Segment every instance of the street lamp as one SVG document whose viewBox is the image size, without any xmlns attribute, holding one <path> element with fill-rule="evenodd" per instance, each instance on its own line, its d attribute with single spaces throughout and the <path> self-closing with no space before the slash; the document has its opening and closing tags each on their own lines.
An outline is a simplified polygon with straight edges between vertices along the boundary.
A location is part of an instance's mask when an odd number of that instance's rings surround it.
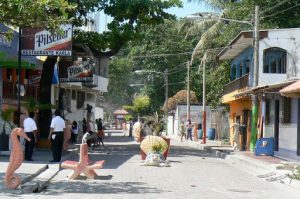
<svg viewBox="0 0 300 199">
<path fill-rule="evenodd" d="M 168 69 L 164 69 L 166 70 L 163 72 L 156 71 L 150 70 L 136 70 L 135 72 L 136 74 L 149 73 L 154 73 L 158 74 L 163 75 L 165 84 L 165 107 L 166 105 L 164 112 L 165 110 L 165 120 L 166 130 L 166 134 L 169 134 L 167 133 L 168 123 Z"/>
<path fill-rule="evenodd" d="M 146 84 L 129 84 L 130 87 L 143 86 Z"/>
<path fill-rule="evenodd" d="M 257 87 L 258 85 L 258 79 L 259 57 L 259 6 L 255 6 L 255 12 L 254 23 L 251 21 L 247 21 L 231 19 L 224 18 L 220 17 L 216 17 L 216 13 L 197 13 L 187 16 L 186 19 L 194 20 L 198 19 L 205 20 L 212 19 L 216 20 L 220 20 L 228 22 L 234 22 L 251 25 L 253 29 L 254 51 L 254 62 L 253 79 L 253 83 L 252 87 Z M 251 151 L 253 151 L 255 146 L 256 138 L 256 130 L 258 114 L 258 98 L 257 96 L 254 92 L 252 95 L 252 113 L 251 140 L 250 147 Z M 205 139 L 206 131 L 206 121 L 205 115 L 206 117 L 205 106 L 205 62 L 205 58 L 201 61 L 203 61 L 203 112 L 203 142 L 205 145 L 206 141 L 206 137 Z"/>
</svg>

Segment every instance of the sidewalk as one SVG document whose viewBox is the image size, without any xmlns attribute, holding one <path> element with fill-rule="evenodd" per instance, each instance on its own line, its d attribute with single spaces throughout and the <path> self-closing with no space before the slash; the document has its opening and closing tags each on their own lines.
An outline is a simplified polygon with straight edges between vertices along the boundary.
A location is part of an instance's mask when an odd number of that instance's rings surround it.
<svg viewBox="0 0 300 199">
<path fill-rule="evenodd" d="M 6 170 L 9 163 L 9 155 L 0 155 L 0 192 L 4 192 L 13 194 L 17 194 L 21 193 L 30 192 L 44 188 L 51 179 L 56 175 L 60 168 L 60 163 L 51 163 L 48 161 L 52 160 L 52 154 L 50 150 L 46 149 L 36 149 L 33 154 L 33 160 L 35 161 L 30 162 L 25 160 L 20 167 L 15 172 L 21 179 L 21 185 L 18 189 L 14 190 L 9 190 L 5 185 L 4 179 Z M 62 156 L 62 161 L 72 158 L 70 157 L 76 153 L 77 153 L 77 147 L 72 145 L 68 151 L 63 151 Z"/>
<path fill-rule="evenodd" d="M 273 156 L 267 156 L 263 155 L 257 156 L 252 152 L 248 151 L 234 151 L 232 147 L 227 145 L 223 146 L 221 141 L 215 141 L 207 140 L 207 144 L 201 144 L 202 139 L 196 142 L 192 141 L 185 141 L 181 142 L 183 146 L 184 145 L 203 150 L 210 152 L 213 157 L 221 158 L 229 164 L 233 165 L 237 168 L 245 171 L 260 178 L 269 182 L 279 182 L 295 188 L 300 189 L 300 181 L 289 178 L 286 174 L 291 174 L 293 170 L 296 166 L 300 166 L 300 162 L 288 160 L 284 160 L 279 157 Z M 180 138 L 174 137 L 171 138 L 180 142 Z"/>
</svg>

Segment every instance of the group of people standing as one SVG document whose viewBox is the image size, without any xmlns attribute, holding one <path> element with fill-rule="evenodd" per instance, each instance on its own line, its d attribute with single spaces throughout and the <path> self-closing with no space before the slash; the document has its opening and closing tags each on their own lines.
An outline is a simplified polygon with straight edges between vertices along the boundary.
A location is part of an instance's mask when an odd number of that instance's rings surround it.
<svg viewBox="0 0 300 199">
<path fill-rule="evenodd" d="M 66 119 L 66 120 L 63 119 L 60 110 L 55 110 L 54 115 L 51 121 L 49 134 L 48 135 L 48 140 L 50 141 L 53 160 L 49 162 L 60 162 L 61 160 L 62 151 L 68 149 L 69 143 L 77 143 L 78 136 L 79 132 L 79 126 L 76 120 L 72 122 Z M 33 161 L 32 157 L 36 141 L 37 141 L 37 127 L 36 123 L 34 119 L 34 112 L 29 112 L 28 117 L 25 118 L 21 124 L 25 132 L 30 139 L 30 141 L 24 140 L 25 150 L 25 161 Z M 103 127 L 101 118 L 96 120 L 97 132 L 97 137 L 96 142 L 100 144 L 100 143 L 104 146 L 103 140 L 104 136 Z M 91 134 L 93 133 L 87 124 L 87 122 L 83 118 L 82 126 L 83 134 Z M 82 142 L 90 142 L 93 140 L 84 138 L 86 139 L 82 139 Z"/>
<path fill-rule="evenodd" d="M 50 131 L 48 137 L 51 143 L 51 147 L 53 158 L 54 159 L 50 162 L 59 162 L 61 159 L 61 153 L 63 146 L 65 125 L 65 121 L 61 118 L 61 114 L 59 110 L 55 110 L 55 117 L 52 119 L 50 127 Z M 28 161 L 33 161 L 32 156 L 33 156 L 33 152 L 37 139 L 37 127 L 36 123 L 34 119 L 34 112 L 29 112 L 28 117 L 24 119 L 22 124 L 20 125 L 23 127 L 24 131 L 26 134 L 30 139 L 30 141 L 26 140 L 24 141 L 25 147 L 25 160 Z"/>
<path fill-rule="evenodd" d="M 180 130 L 181 141 L 182 143 L 184 137 L 187 140 L 191 140 L 198 141 L 198 137 L 201 133 L 200 132 L 202 131 L 202 127 L 201 123 L 199 124 L 196 123 L 196 122 L 192 124 L 191 120 L 188 120 L 185 125 L 183 121 L 182 121 L 180 125 Z"/>
</svg>

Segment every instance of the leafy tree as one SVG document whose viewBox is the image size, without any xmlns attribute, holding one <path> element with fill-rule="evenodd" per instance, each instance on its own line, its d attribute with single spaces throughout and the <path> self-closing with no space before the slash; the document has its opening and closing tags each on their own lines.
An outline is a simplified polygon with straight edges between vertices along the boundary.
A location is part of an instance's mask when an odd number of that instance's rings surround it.
<svg viewBox="0 0 300 199">
<path fill-rule="evenodd" d="M 185 89 L 186 67 L 186 63 L 189 57 L 189 53 L 194 45 L 192 40 L 185 40 L 185 33 L 178 33 L 177 25 L 177 21 L 173 20 L 154 26 L 144 25 L 141 29 L 141 37 L 131 42 L 118 53 L 110 64 L 110 68 L 120 68 L 120 70 L 129 71 L 142 70 L 160 72 L 160 73 L 151 73 L 132 74 L 126 73 L 124 81 L 127 85 L 128 88 L 130 84 L 137 84 L 135 83 L 145 84 L 144 87 L 138 87 L 123 89 L 125 85 L 119 80 L 114 81 L 113 77 L 110 82 L 115 86 L 109 90 L 108 95 L 119 95 L 124 96 L 121 91 L 132 91 L 128 97 L 132 97 L 134 92 L 138 92 L 148 96 L 152 99 L 151 104 L 151 111 L 154 112 L 161 109 L 165 100 L 165 96 L 164 77 L 163 73 L 167 67 L 168 70 L 169 96 L 173 96 L 180 90 Z M 116 77 L 114 69 L 110 71 L 110 76 Z M 116 86 L 122 88 L 115 93 Z M 121 106 L 123 101 L 119 100 Z M 121 64 L 118 60 L 123 60 Z M 124 67 L 123 63 L 128 65 Z"/>
<path fill-rule="evenodd" d="M 77 5 L 67 2 L 69 1 L 63 0 L 46 1 L 36 0 L 1 0 L 0 5 L 0 23 L 17 27 L 30 27 L 49 28 L 53 30 L 57 29 L 60 24 L 68 23 L 73 20 L 68 16 L 68 12 L 74 11 Z"/>
<path fill-rule="evenodd" d="M 174 109 L 176 108 L 177 104 L 186 104 L 187 102 L 187 90 L 182 90 L 178 92 L 174 95 L 174 96 L 169 99 L 171 100 L 168 100 L 168 108 L 169 110 Z M 190 103 L 193 104 L 198 103 L 197 96 L 196 98 L 196 93 L 194 91 L 190 91 Z"/>
<path fill-rule="evenodd" d="M 135 117 L 140 116 L 141 116 L 145 115 L 149 113 L 149 109 L 151 101 L 149 97 L 150 96 L 144 96 L 142 95 L 137 97 L 133 100 L 133 104 L 131 105 L 126 105 L 123 107 L 127 110 L 132 112 L 132 113 Z"/>
</svg>

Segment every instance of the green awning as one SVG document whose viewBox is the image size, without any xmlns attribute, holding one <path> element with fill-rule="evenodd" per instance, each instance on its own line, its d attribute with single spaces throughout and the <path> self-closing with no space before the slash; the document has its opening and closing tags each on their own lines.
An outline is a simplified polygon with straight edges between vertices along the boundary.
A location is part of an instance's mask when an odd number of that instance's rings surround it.
<svg viewBox="0 0 300 199">
<path fill-rule="evenodd" d="M 0 68 L 18 68 L 18 61 L 14 60 L 0 60 Z M 36 64 L 31 63 L 26 61 L 21 61 L 21 68 L 24 69 L 34 69 L 36 68 Z"/>
<path fill-rule="evenodd" d="M 18 62 L 17 58 L 13 57 L 8 57 L 5 52 L 1 52 L 0 50 L 0 68 L 18 68 Z M 21 62 L 21 68 L 24 69 L 34 69 L 36 68 L 36 64 L 28 62 L 29 61 L 23 60 Z"/>
</svg>

